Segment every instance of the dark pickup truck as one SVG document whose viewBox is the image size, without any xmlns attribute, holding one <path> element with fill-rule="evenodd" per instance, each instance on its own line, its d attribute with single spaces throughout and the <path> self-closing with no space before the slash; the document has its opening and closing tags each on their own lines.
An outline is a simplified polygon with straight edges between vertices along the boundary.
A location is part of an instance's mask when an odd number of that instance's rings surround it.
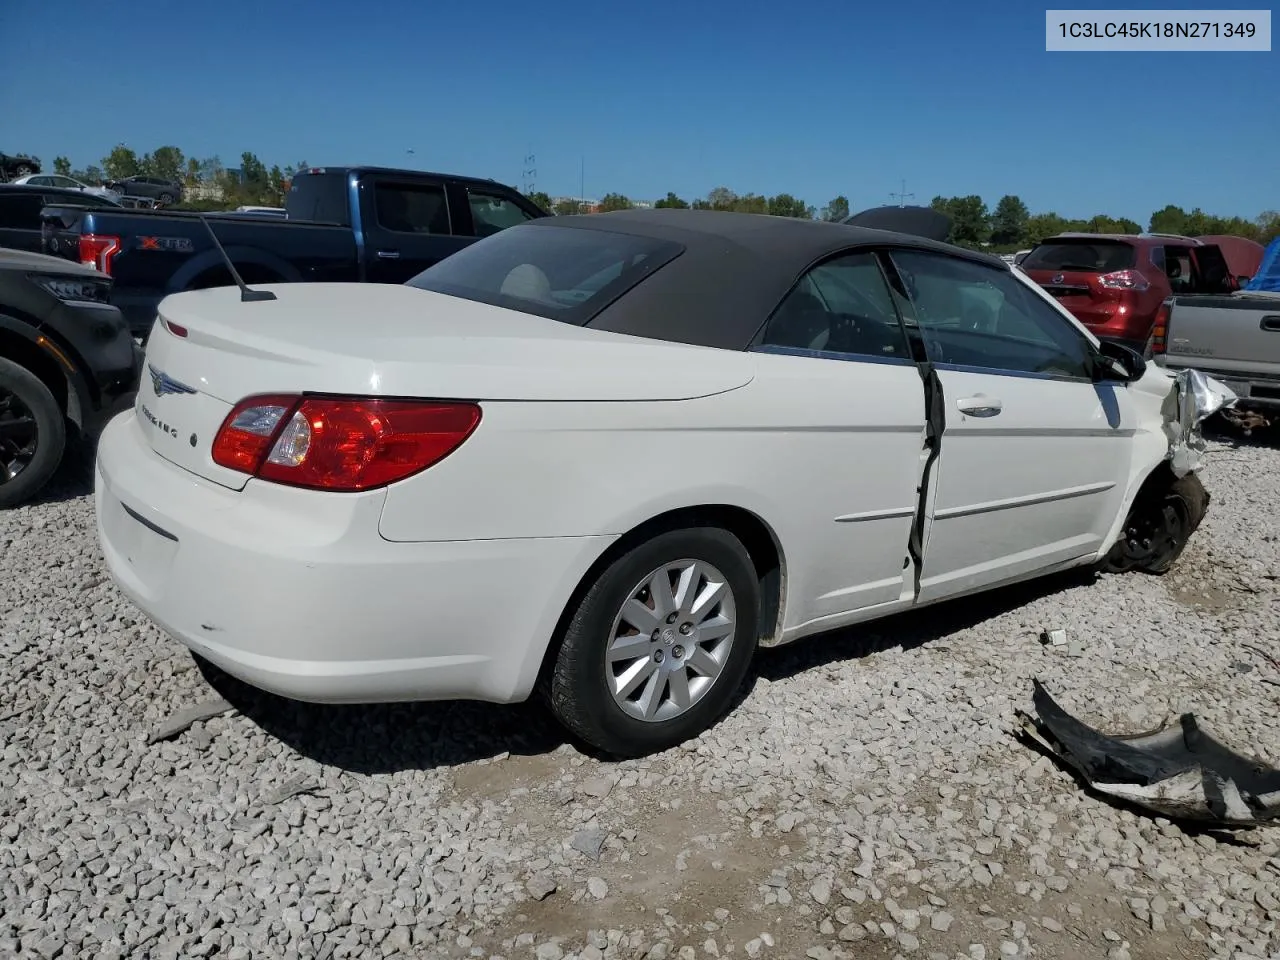
<svg viewBox="0 0 1280 960">
<path fill-rule="evenodd" d="M 550 215 L 512 188 L 487 179 L 373 167 L 313 167 L 296 174 L 285 200 L 285 217 L 265 217 L 232 213 L 204 214 L 245 283 L 332 281 L 402 283 L 477 239 L 527 220 Z M 111 301 L 121 309 L 136 337 L 148 336 L 159 303 L 167 294 L 234 283 L 201 215 L 186 212 L 118 209 L 103 210 L 48 205 L 41 211 L 43 251 L 95 267 L 113 278 Z"/>
</svg>

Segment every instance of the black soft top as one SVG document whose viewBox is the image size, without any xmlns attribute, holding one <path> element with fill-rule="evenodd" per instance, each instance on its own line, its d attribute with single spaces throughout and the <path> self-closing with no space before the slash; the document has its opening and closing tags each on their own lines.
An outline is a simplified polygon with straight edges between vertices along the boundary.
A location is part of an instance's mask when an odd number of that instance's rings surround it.
<svg viewBox="0 0 1280 960">
<path fill-rule="evenodd" d="M 645 337 L 736 350 L 744 349 L 805 270 L 822 260 L 863 247 L 904 248 L 938 252 L 1007 271 L 1009 266 L 996 257 L 912 235 L 837 223 L 745 213 L 683 209 L 633 209 L 599 214 L 563 216 L 535 220 L 510 229 L 569 229 L 605 231 L 679 243 L 684 252 L 598 312 L 586 325 L 592 328 Z"/>
</svg>

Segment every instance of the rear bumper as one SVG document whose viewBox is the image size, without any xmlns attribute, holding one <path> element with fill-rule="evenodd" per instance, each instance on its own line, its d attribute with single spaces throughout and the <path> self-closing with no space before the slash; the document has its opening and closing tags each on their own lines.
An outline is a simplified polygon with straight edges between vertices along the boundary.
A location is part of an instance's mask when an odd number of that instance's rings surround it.
<svg viewBox="0 0 1280 960">
<path fill-rule="evenodd" d="M 239 493 L 203 480 L 157 456 L 146 443 L 131 411 L 111 421 L 99 442 L 95 487 L 98 534 L 109 572 L 126 595 L 163 629 L 193 651 L 247 683 L 286 697 L 315 702 L 363 702 L 468 698 L 498 702 L 520 701 L 531 692 L 548 642 L 575 585 L 613 537 L 585 537 L 392 543 L 378 536 L 378 522 L 386 491 L 349 495 L 294 490 L 253 480 Z"/>
<path fill-rule="evenodd" d="M 1239 399 L 1236 406 L 1246 408 L 1252 407 L 1270 410 L 1280 410 L 1280 376 L 1268 377 L 1247 372 L 1231 370 L 1218 370 L 1195 362 L 1195 358 L 1166 355 L 1154 357 L 1156 365 L 1171 371 L 1186 369 L 1195 369 L 1227 386 Z"/>
</svg>

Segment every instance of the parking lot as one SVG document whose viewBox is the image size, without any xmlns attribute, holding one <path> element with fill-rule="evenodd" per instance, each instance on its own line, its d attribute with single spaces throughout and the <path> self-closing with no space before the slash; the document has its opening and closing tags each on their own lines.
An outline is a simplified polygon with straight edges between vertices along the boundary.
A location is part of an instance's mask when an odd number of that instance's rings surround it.
<svg viewBox="0 0 1280 960">
<path fill-rule="evenodd" d="M 1029 709 L 1032 677 L 1040 677 L 1074 714 L 1107 731 L 1144 731 L 1187 709 L 1235 748 L 1280 761 L 1280 672 L 1259 652 L 1280 650 L 1280 449 L 1217 441 L 1204 476 L 1213 499 L 1207 520 L 1170 576 L 1061 577 L 763 653 L 742 702 L 720 726 L 685 747 L 644 760 L 609 764 L 576 751 L 538 708 L 456 704 L 329 708 L 283 702 L 214 678 L 235 709 L 153 742 L 175 713 L 218 697 L 186 651 L 143 620 L 110 583 L 95 540 L 89 456 L 71 463 L 38 503 L 0 514 L 3 699 L 0 703 L 0 956 L 37 957 L 669 957 L 1171 958 L 1280 956 L 1280 836 L 1274 829 L 1221 838 L 1127 812 L 1083 792 L 1071 776 L 1012 737 L 1015 708 Z M 1037 642 L 1044 628 L 1063 628 L 1083 641 L 1084 657 L 1068 657 Z"/>
</svg>

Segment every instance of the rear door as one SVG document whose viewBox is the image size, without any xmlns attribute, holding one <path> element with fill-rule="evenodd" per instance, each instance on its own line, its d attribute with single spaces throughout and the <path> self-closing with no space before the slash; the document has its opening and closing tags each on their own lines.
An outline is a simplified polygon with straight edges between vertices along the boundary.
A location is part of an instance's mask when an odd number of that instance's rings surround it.
<svg viewBox="0 0 1280 960">
<path fill-rule="evenodd" d="M 945 416 L 934 491 L 926 510 L 928 524 L 919 601 L 926 602 L 987 587 L 1095 553 L 1110 529 L 1125 492 L 1137 417 L 1124 384 L 1094 382 L 1092 346 L 1079 330 L 1008 270 L 934 252 L 896 251 L 890 255 L 910 298 L 911 323 L 919 325 L 927 355 L 942 385 Z"/>
<path fill-rule="evenodd" d="M 1196 292 L 1207 293 L 1227 293 L 1238 286 L 1231 274 L 1225 257 L 1218 246 L 1210 244 L 1191 248 L 1190 252 L 1195 262 L 1195 273 Z"/>
<path fill-rule="evenodd" d="M 445 181 L 418 177 L 398 178 L 391 174 L 368 174 L 361 182 L 360 191 L 367 278 L 370 283 L 402 283 L 470 243 L 472 238 L 455 235 L 458 212 L 451 209 Z"/>
</svg>

